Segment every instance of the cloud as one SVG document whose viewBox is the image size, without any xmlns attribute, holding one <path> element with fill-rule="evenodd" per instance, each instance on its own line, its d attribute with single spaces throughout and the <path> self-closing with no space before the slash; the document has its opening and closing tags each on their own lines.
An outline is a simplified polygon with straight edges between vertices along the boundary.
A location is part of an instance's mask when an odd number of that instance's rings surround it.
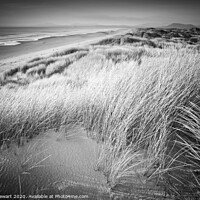
<svg viewBox="0 0 200 200">
<path fill-rule="evenodd" d="M 86 15 L 82 16 L 79 17 L 83 17 L 85 19 L 89 19 L 102 20 L 117 21 L 117 20 L 130 22 L 133 21 L 142 21 L 146 19 L 143 17 L 134 17 L 130 16 L 132 17 L 122 16 L 124 15 L 119 16 L 103 15 Z"/>
</svg>

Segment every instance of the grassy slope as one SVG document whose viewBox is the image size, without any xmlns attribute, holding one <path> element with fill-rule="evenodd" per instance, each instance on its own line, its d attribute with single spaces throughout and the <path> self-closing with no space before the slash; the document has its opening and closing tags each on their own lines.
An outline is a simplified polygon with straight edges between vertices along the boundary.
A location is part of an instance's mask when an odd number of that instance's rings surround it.
<svg viewBox="0 0 200 200">
<path fill-rule="evenodd" d="M 199 143 L 200 139 L 199 124 L 200 106 L 199 102 L 200 64 L 200 54 L 194 49 L 178 45 L 162 44 L 164 49 L 148 47 L 146 43 L 142 48 L 129 45 L 115 46 L 97 45 L 90 49 L 73 49 L 69 51 L 57 53 L 48 58 L 37 58 L 24 65 L 1 74 L 0 107 L 0 136 L 2 145 L 7 146 L 14 140 L 20 141 L 20 138 L 26 137 L 30 138 L 43 131 L 54 128 L 58 130 L 61 126 L 72 123 L 82 123 L 91 137 L 102 143 L 102 147 L 99 153 L 98 169 L 104 172 L 112 188 L 121 182 L 128 184 L 133 183 L 131 178 L 137 174 L 146 182 L 157 179 L 158 183 L 163 184 L 168 188 L 170 193 L 180 196 L 185 186 L 195 194 L 195 190 L 200 188 L 199 180 L 200 150 Z"/>
</svg>

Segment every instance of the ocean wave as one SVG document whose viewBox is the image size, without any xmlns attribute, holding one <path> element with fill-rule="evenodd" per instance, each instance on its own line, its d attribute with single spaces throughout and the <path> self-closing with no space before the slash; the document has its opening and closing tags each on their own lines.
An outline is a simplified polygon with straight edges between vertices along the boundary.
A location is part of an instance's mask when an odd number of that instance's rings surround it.
<svg viewBox="0 0 200 200">
<path fill-rule="evenodd" d="M 0 46 L 15 46 L 21 44 L 20 42 L 16 41 L 7 41 L 5 42 L 0 42 Z"/>
</svg>

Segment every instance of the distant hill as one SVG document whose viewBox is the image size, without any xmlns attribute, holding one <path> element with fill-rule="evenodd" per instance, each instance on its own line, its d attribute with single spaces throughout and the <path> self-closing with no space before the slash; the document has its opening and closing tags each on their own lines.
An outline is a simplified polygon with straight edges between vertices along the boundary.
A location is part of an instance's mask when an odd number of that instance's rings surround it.
<svg viewBox="0 0 200 200">
<path fill-rule="evenodd" d="M 197 27 L 192 24 L 185 24 L 177 23 L 173 23 L 169 25 L 164 27 L 165 28 L 171 28 L 184 29 L 188 29 L 195 28 Z"/>
</svg>

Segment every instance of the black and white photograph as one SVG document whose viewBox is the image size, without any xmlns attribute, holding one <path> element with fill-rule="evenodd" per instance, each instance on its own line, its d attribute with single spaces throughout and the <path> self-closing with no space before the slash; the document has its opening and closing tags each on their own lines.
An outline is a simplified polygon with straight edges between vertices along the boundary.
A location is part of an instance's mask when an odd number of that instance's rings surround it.
<svg viewBox="0 0 200 200">
<path fill-rule="evenodd" d="M 33 200 L 48 199 L 63 200 L 67 199 L 90 200 L 196 200 L 200 199 L 200 0 L 194 0 L 90 0 L 0 0 L 0 199 L 24 199 Z"/>
</svg>

